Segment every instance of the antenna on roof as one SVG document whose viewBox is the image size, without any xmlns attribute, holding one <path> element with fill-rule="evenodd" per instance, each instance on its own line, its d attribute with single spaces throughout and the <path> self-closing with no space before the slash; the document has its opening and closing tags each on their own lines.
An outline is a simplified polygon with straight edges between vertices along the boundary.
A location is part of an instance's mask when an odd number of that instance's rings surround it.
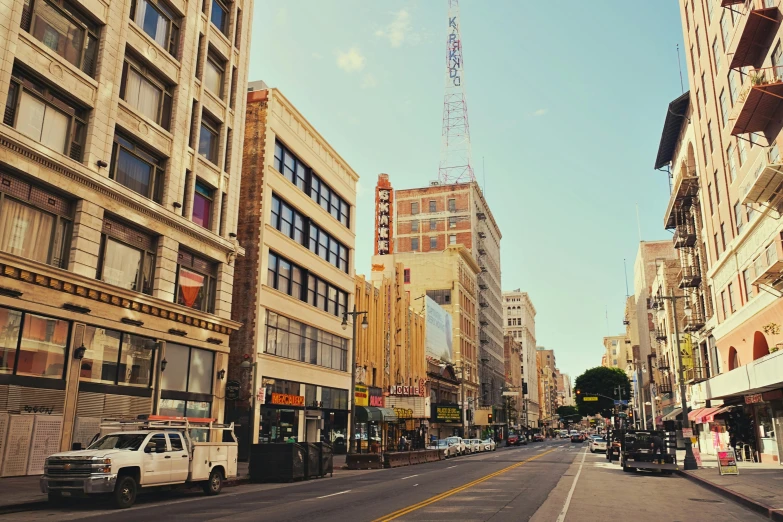
<svg viewBox="0 0 783 522">
<path fill-rule="evenodd" d="M 684 87 L 682 71 L 681 61 L 680 57 L 679 44 L 676 44 L 676 49 L 678 62 L 679 74 L 680 76 L 681 90 L 683 93 L 685 92 Z"/>
<path fill-rule="evenodd" d="M 626 298 L 630 296 L 629 291 L 627 273 L 627 269 L 626 260 L 624 257 L 624 270 L 625 280 L 626 294 Z"/>
</svg>

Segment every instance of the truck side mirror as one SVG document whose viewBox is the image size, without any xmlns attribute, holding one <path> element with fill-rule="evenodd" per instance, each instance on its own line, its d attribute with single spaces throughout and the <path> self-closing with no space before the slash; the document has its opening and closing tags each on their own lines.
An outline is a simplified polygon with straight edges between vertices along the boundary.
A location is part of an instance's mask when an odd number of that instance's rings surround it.
<svg viewBox="0 0 783 522">
<path fill-rule="evenodd" d="M 74 442 L 72 445 L 72 451 L 79 451 L 83 449 L 82 443 L 80 442 Z"/>
<path fill-rule="evenodd" d="M 147 443 L 144 450 L 145 453 L 151 453 L 156 450 L 157 446 L 155 441 L 151 440 L 147 442 Z"/>
</svg>

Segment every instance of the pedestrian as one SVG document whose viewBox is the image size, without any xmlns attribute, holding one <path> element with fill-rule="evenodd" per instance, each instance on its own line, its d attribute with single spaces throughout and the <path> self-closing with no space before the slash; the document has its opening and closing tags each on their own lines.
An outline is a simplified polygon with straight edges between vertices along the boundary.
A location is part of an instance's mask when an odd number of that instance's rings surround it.
<svg viewBox="0 0 783 522">
<path fill-rule="evenodd" d="M 404 435 L 405 434 L 401 435 L 398 444 L 398 450 L 401 451 L 405 451 L 406 443 L 406 439 Z"/>
<path fill-rule="evenodd" d="M 664 444 L 662 439 L 659 435 L 655 434 L 650 437 L 651 448 L 653 455 L 654 460 L 658 454 L 659 456 L 658 460 L 660 464 L 664 464 Z"/>
</svg>

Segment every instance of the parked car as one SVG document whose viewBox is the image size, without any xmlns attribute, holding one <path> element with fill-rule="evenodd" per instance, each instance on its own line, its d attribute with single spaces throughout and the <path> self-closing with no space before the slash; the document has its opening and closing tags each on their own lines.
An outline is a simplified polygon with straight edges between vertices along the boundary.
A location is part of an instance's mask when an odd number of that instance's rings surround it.
<svg viewBox="0 0 783 522">
<path fill-rule="evenodd" d="M 476 439 L 463 439 L 465 446 L 465 452 L 468 454 L 478 453 L 481 449 L 480 446 L 480 442 Z"/>
<path fill-rule="evenodd" d="M 484 451 L 495 451 L 496 449 L 496 445 L 495 441 L 491 438 L 487 438 L 482 441 L 482 444 L 484 448 Z"/>
<path fill-rule="evenodd" d="M 536 433 L 533 437 L 533 442 L 543 442 L 546 440 L 545 439 L 544 435 L 540 433 Z"/>
<path fill-rule="evenodd" d="M 441 439 L 436 441 L 427 448 L 429 449 L 437 449 L 442 451 L 444 459 L 452 457 L 458 456 L 458 446 L 455 444 L 451 444 L 445 439 Z"/>
<path fill-rule="evenodd" d="M 582 434 L 577 433 L 570 435 L 570 439 L 572 443 L 580 443 L 584 442 L 584 438 L 583 438 Z"/>
<path fill-rule="evenodd" d="M 457 447 L 457 456 L 462 455 L 466 453 L 466 445 L 463 439 L 457 436 L 453 436 L 446 439 L 450 445 L 453 445 Z"/>
<path fill-rule="evenodd" d="M 485 451 L 485 448 L 481 440 L 479 439 L 472 439 L 475 444 L 478 448 L 478 452 L 482 452 Z"/>
<path fill-rule="evenodd" d="M 601 452 L 605 452 L 607 448 L 607 441 L 599 436 L 590 438 L 588 446 L 591 453 Z"/>
<path fill-rule="evenodd" d="M 506 441 L 508 446 L 518 446 L 520 443 L 519 435 L 517 434 L 509 434 L 507 437 Z"/>
<path fill-rule="evenodd" d="M 333 454 L 343 454 L 347 453 L 347 449 L 346 440 L 344 436 L 337 436 L 333 442 Z"/>
</svg>

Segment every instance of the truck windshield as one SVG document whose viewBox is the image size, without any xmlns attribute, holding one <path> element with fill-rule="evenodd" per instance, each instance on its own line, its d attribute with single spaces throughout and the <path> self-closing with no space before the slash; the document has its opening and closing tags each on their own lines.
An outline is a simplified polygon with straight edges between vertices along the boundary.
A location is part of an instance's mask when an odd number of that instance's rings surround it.
<svg viewBox="0 0 783 522">
<path fill-rule="evenodd" d="M 146 434 L 111 434 L 101 438 L 91 445 L 87 449 L 110 450 L 114 449 L 135 451 L 138 450 L 146 437 Z"/>
</svg>

